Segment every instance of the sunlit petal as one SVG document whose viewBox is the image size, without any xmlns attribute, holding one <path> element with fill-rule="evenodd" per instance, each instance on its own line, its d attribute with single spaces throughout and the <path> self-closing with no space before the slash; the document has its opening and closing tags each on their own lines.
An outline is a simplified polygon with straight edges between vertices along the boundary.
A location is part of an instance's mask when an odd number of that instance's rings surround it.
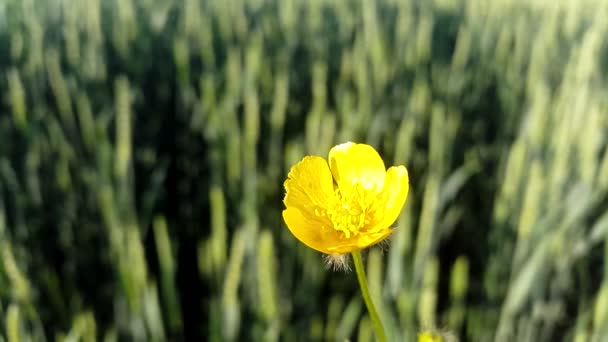
<svg viewBox="0 0 608 342">
<path fill-rule="evenodd" d="M 382 188 L 384 182 L 386 171 L 384 163 L 378 153 L 369 145 L 349 142 L 333 147 L 329 153 L 329 165 L 334 178 L 342 191 L 349 192 L 354 183 L 358 183 L 367 189 L 374 189 L 378 190 Z"/>
<path fill-rule="evenodd" d="M 331 249 L 339 238 L 338 232 L 331 227 L 326 226 L 328 223 L 321 218 L 317 218 L 312 216 L 302 214 L 302 213 L 299 209 L 289 207 L 283 211 L 283 218 L 288 228 L 295 237 L 301 242 L 307 246 L 320 252 L 327 254 L 331 254 L 332 253 Z"/>
<path fill-rule="evenodd" d="M 381 229 L 387 228 L 395 222 L 401 212 L 406 200 L 409 190 L 409 179 L 407 169 L 403 166 L 393 166 L 388 169 L 386 176 L 384 187 L 382 191 L 387 197 L 386 202 L 384 205 L 384 219 L 378 224 L 378 228 Z"/>
<path fill-rule="evenodd" d="M 286 190 L 286 194 L 284 200 L 285 207 L 295 207 L 309 215 L 313 215 L 321 209 L 326 208 L 334 195 L 332 176 L 327 163 L 323 158 L 314 156 L 308 156 L 297 164 L 293 166 L 284 185 Z"/>
<path fill-rule="evenodd" d="M 336 241 L 333 245 L 327 248 L 330 253 L 341 254 L 349 253 L 373 246 L 387 238 L 392 232 L 392 229 L 385 229 L 377 233 L 367 234 L 360 234 L 350 239 Z"/>
</svg>

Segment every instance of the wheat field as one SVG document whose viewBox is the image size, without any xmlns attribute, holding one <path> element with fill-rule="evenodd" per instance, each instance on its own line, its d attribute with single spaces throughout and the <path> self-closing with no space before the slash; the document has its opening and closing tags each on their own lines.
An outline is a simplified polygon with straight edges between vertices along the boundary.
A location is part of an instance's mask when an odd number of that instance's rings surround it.
<svg viewBox="0 0 608 342">
<path fill-rule="evenodd" d="M 0 9 L 0 341 L 373 341 L 373 329 L 359 293 L 354 274 L 326 270 L 321 255 L 294 240 L 281 217 L 284 181 L 291 166 L 305 155 L 327 156 L 330 146 L 347 141 L 365 142 L 377 148 L 387 165 L 406 164 L 410 175 L 410 194 L 388 245 L 364 252 L 370 287 L 390 341 L 415 341 L 420 330 L 438 331 L 464 341 L 604 341 L 608 339 L 608 45 L 608 1 L 495 0 L 345 0 L 1 0 Z"/>
</svg>

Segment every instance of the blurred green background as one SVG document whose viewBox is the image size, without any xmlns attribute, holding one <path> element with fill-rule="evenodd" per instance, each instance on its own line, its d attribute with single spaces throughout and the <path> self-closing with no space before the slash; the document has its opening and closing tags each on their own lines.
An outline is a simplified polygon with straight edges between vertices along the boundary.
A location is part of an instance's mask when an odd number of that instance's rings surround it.
<svg viewBox="0 0 608 342">
<path fill-rule="evenodd" d="M 295 240 L 281 221 L 283 182 L 291 165 L 308 154 L 325 156 L 332 145 L 347 141 L 367 142 L 379 150 L 387 165 L 405 164 L 410 172 L 411 192 L 387 249 L 373 248 L 364 254 L 370 285 L 391 341 L 413 341 L 420 329 L 439 329 L 467 341 L 604 341 L 608 335 L 608 68 L 608 1 L 499 0 L 344 0 L 2 0 L 0 8 L 0 340 L 5 341 L 346 341 L 373 341 L 374 335 L 353 273 L 335 273 L 324 268 L 321 255 Z"/>
</svg>

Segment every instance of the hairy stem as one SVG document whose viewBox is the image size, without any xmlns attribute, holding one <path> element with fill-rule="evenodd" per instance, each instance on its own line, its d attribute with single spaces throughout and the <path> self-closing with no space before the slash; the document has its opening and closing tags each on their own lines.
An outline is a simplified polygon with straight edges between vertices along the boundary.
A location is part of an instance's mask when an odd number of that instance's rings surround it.
<svg viewBox="0 0 608 342">
<path fill-rule="evenodd" d="M 361 290 L 362 295 L 370 316 L 379 342 L 385 342 L 386 338 L 384 328 L 372 300 L 371 296 L 370 296 L 364 268 L 360 252 L 356 251 L 351 253 L 352 255 L 358 280 Z"/>
</svg>

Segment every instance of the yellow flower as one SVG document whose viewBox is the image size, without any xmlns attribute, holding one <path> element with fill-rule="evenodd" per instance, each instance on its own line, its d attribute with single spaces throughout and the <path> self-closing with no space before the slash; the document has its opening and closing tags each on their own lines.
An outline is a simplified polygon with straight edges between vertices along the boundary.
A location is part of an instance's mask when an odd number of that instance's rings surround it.
<svg viewBox="0 0 608 342">
<path fill-rule="evenodd" d="M 309 247 L 326 254 L 337 255 L 349 253 L 371 246 L 383 240 L 393 232 L 390 227 L 398 217 L 406 200 L 409 188 L 408 172 L 404 166 L 394 166 L 386 170 L 384 163 L 374 148 L 368 145 L 349 142 L 333 147 L 329 153 L 329 163 L 320 156 L 307 156 L 292 168 L 284 184 L 286 191 L 284 202 L 286 208 L 282 213 L 287 226 L 295 237 Z"/>
<path fill-rule="evenodd" d="M 426 332 L 419 333 L 418 336 L 418 342 L 443 342 L 443 338 L 439 335 L 429 331 L 424 331 Z"/>
</svg>

